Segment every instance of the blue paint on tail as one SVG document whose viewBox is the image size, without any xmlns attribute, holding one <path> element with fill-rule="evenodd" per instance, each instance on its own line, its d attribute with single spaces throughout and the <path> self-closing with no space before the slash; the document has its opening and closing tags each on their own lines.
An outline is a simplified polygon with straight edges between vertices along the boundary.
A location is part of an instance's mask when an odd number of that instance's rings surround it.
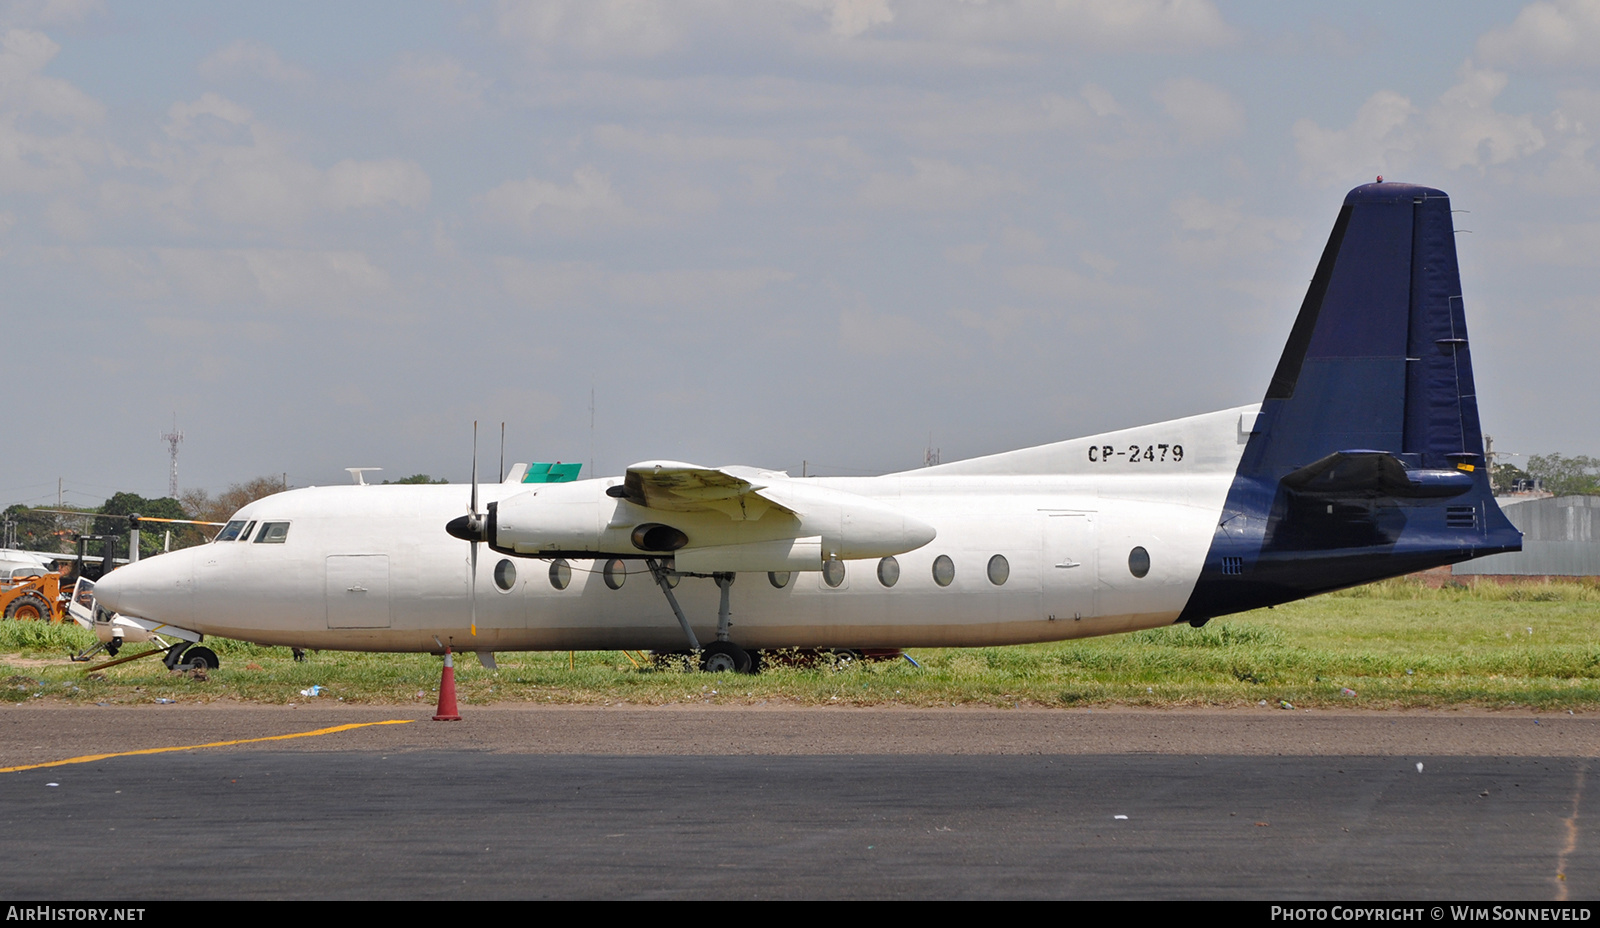
<svg viewBox="0 0 1600 928">
<path fill-rule="evenodd" d="M 1521 537 L 1493 500 L 1478 416 L 1449 201 L 1439 189 L 1380 182 L 1353 189 L 1345 199 L 1250 436 L 1197 585 L 1180 619 L 1197 625 L 1214 616 L 1295 600 L 1317 593 L 1496 553 L 1521 549 Z"/>
</svg>

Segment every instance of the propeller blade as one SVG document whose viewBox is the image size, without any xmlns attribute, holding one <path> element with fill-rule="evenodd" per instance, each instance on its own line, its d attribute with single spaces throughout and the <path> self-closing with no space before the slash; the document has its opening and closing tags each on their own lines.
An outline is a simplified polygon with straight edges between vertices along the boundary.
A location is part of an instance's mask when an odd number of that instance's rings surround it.
<svg viewBox="0 0 1600 928">
<path fill-rule="evenodd" d="M 477 431 L 478 423 L 474 421 L 474 437 L 471 497 L 471 518 L 474 531 L 473 538 L 470 543 L 470 564 L 471 574 L 469 586 L 469 595 L 471 615 L 470 631 L 473 636 L 477 636 L 476 623 L 476 581 L 478 570 L 478 544 L 483 532 L 483 526 L 478 513 Z"/>
</svg>

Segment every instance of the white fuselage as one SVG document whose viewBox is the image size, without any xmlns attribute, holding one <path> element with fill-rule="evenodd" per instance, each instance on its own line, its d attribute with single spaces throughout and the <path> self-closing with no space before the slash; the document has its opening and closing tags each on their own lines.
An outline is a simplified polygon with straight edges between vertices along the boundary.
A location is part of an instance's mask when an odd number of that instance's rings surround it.
<svg viewBox="0 0 1600 928">
<path fill-rule="evenodd" d="M 937 530 L 933 541 L 895 556 L 899 580 L 887 587 L 879 578 L 879 558 L 844 560 L 845 580 L 834 588 L 819 571 L 794 571 L 781 589 L 769 573 L 739 572 L 731 589 L 732 639 L 743 648 L 967 646 L 1023 643 L 1098 635 L 1171 624 L 1183 610 L 1202 567 L 1257 407 L 1252 406 L 909 472 L 869 478 L 804 478 L 806 484 L 833 488 L 887 505 Z M 629 560 L 619 589 L 604 581 L 601 560 L 567 559 L 571 581 L 558 590 L 547 558 L 508 557 L 480 545 L 473 612 L 469 543 L 447 535 L 444 525 L 469 510 L 468 485 L 305 488 L 271 496 L 243 507 L 234 519 L 289 524 L 283 542 L 221 541 L 152 558 L 109 574 L 96 590 L 107 608 L 211 635 L 268 644 L 371 651 L 438 651 L 442 642 L 459 650 L 684 649 L 687 643 L 662 592 L 641 560 Z M 715 636 L 720 592 L 710 578 L 683 577 L 674 591 L 701 642 Z M 615 524 L 672 521 L 607 497 L 603 516 Z M 523 484 L 485 484 L 479 490 L 485 504 L 527 491 Z M 948 586 L 935 581 L 935 561 L 943 555 L 955 566 Z M 1136 547 L 1144 550 L 1149 569 L 1137 577 L 1129 559 Z M 996 555 L 1005 560 L 995 583 L 988 568 Z M 598 490 L 621 480 L 592 481 Z M 508 584 L 502 560 L 516 573 Z"/>
</svg>

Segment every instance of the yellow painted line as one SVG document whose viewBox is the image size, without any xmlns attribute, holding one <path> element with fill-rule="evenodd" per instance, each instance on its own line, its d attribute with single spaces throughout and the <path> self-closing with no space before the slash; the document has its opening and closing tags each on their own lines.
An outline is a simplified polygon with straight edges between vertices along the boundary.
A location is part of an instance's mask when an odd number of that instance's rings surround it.
<svg viewBox="0 0 1600 928">
<path fill-rule="evenodd" d="M 325 735 L 378 725 L 408 724 L 409 720 L 391 720 L 369 723 L 354 723 L 304 732 L 237 740 L 191 745 L 163 747 L 112 753 L 88 755 L 44 763 L 0 768 L 0 773 L 21 771 L 97 761 L 111 758 L 192 750 Z"/>
</svg>

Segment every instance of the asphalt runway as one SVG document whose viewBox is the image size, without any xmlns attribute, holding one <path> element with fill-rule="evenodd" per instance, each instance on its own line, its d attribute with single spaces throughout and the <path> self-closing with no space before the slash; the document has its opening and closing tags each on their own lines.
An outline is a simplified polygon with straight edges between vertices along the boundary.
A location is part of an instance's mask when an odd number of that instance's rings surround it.
<svg viewBox="0 0 1600 928">
<path fill-rule="evenodd" d="M 1472 739 L 1473 719 L 1370 714 L 1312 720 L 1219 713 L 1126 713 L 1107 728 L 1212 731 L 1223 745 L 1259 724 L 1273 743 L 1222 754 L 1196 752 L 1188 741 L 1167 752 L 1087 752 L 1062 743 L 1051 753 L 964 749 L 945 752 L 807 753 L 781 735 L 833 710 L 768 715 L 734 709 L 695 714 L 591 710 L 485 718 L 483 726 L 413 722 L 294 740 L 121 757 L 0 774 L 0 816 L 9 849 L 0 888 L 9 899 L 989 899 L 993 898 L 1586 900 L 1600 891 L 1600 836 L 1585 809 L 1585 790 L 1598 774 L 1590 757 L 1465 750 L 1452 754 L 1272 752 L 1295 742 L 1283 733 L 1314 722 L 1320 738 L 1342 727 L 1464 726 L 1455 737 Z M 768 730 L 783 750 L 561 753 L 548 737 L 532 752 L 484 738 L 484 730 L 573 727 L 578 748 L 609 724 L 634 726 L 641 717 L 657 726 Z M 1066 714 L 861 713 L 828 719 L 896 739 L 896 730 L 948 719 L 951 728 L 1072 727 Z M 246 733 L 306 731 L 314 718 L 283 711 L 233 716 Z M 53 727 L 88 709 L 0 717 L 8 750 L 23 729 Z M 1520 737 L 1530 718 L 1487 717 L 1482 730 Z M 1573 742 L 1595 730 L 1586 720 L 1571 720 L 1569 732 L 1533 736 Z M 61 736 L 56 757 L 82 745 Z"/>
</svg>

